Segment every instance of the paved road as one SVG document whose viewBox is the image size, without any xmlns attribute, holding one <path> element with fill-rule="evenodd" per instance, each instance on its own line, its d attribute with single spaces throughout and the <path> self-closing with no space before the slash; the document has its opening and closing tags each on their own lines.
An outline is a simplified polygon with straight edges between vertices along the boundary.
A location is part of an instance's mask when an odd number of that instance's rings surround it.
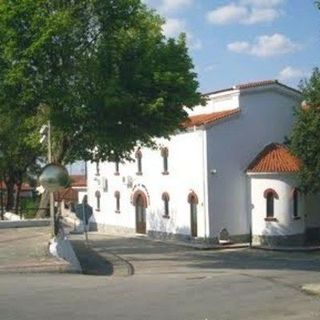
<svg viewBox="0 0 320 320">
<path fill-rule="evenodd" d="M 320 282 L 320 253 L 281 253 L 244 249 L 221 251 L 199 251 L 188 248 L 151 241 L 143 238 L 120 238 L 95 236 L 91 235 L 91 244 L 102 252 L 111 252 L 129 261 L 134 267 L 135 274 L 129 277 L 56 274 L 24 275 L 0 275 L 0 318 L 8 320 L 61 319 L 125 319 L 140 320 L 144 319 L 161 320 L 171 319 L 192 320 L 229 320 L 233 319 L 284 320 L 320 320 L 320 297 L 308 295 L 301 291 L 301 285 L 310 282 Z"/>
</svg>

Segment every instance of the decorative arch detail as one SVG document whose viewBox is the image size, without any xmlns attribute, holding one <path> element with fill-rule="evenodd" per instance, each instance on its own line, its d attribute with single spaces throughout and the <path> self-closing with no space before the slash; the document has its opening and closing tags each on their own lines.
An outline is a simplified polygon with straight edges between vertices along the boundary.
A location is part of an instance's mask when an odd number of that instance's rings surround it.
<svg viewBox="0 0 320 320">
<path fill-rule="evenodd" d="M 140 147 L 136 150 L 135 154 L 135 158 L 137 159 L 141 159 L 142 157 L 142 153 Z"/>
<path fill-rule="evenodd" d="M 164 157 L 168 157 L 169 153 L 169 151 L 167 147 L 162 147 L 161 150 L 161 156 Z"/>
<path fill-rule="evenodd" d="M 267 198 L 268 194 L 272 193 L 275 199 L 279 199 L 279 197 L 277 193 L 274 189 L 269 188 L 265 190 L 263 194 L 264 198 Z"/>
<path fill-rule="evenodd" d="M 168 193 L 167 192 L 163 192 L 162 195 L 162 200 L 165 201 L 167 200 L 168 202 L 170 199 L 170 197 Z"/>
<path fill-rule="evenodd" d="M 135 192 L 132 198 L 132 203 L 135 207 L 136 206 L 138 197 L 141 196 L 142 200 L 142 204 L 144 208 L 147 208 L 148 206 L 148 201 L 146 195 L 141 191 L 139 190 Z"/>
<path fill-rule="evenodd" d="M 193 191 L 191 192 L 190 192 L 187 199 L 188 201 L 188 203 L 198 204 L 199 200 L 198 202 L 198 197 L 196 193 Z"/>
</svg>

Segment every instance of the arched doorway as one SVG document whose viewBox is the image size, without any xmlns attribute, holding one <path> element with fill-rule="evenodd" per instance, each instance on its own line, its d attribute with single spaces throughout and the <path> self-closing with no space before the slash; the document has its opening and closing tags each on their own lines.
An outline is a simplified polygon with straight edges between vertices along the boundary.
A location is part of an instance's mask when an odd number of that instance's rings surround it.
<svg viewBox="0 0 320 320">
<path fill-rule="evenodd" d="M 192 237 L 196 237 L 198 236 L 197 219 L 197 211 L 198 199 L 197 195 L 193 192 L 191 192 L 188 196 L 188 202 L 190 205 L 190 223 L 191 235 Z"/>
<path fill-rule="evenodd" d="M 134 194 L 133 199 L 133 205 L 135 206 L 136 224 L 136 232 L 142 234 L 146 234 L 146 217 L 147 199 L 144 193 L 140 191 L 138 191 Z"/>
</svg>

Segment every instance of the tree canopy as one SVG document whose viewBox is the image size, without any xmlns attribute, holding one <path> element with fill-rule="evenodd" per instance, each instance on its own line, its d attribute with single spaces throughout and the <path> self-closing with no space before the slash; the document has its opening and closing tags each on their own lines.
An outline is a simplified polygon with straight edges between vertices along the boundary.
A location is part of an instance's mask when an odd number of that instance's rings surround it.
<svg viewBox="0 0 320 320">
<path fill-rule="evenodd" d="M 197 91 L 198 85 L 191 60 L 187 51 L 185 38 L 182 34 L 178 40 L 165 38 L 162 33 L 163 20 L 138 0 L 79 0 L 75 1 L 53 0 L 32 0 L 0 1 L 0 108 L 17 112 L 30 116 L 35 115 L 42 109 L 46 109 L 53 128 L 55 162 L 65 162 L 79 159 L 90 160 L 101 160 L 128 157 L 136 143 L 150 145 L 155 137 L 167 137 L 178 128 L 187 115 L 185 108 L 190 108 L 200 102 L 200 95 Z"/>
<path fill-rule="evenodd" d="M 301 181 L 301 188 L 306 192 L 320 192 L 320 72 L 318 68 L 315 68 L 310 78 L 301 83 L 301 88 L 304 100 L 302 107 L 296 111 L 296 121 L 290 141 L 290 146 L 292 150 L 302 161 L 302 168 L 300 173 Z"/>
</svg>

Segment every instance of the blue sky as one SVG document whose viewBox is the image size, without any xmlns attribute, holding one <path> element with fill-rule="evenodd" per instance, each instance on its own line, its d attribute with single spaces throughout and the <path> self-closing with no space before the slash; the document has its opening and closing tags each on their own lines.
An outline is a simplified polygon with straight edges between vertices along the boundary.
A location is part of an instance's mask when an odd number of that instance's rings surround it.
<svg viewBox="0 0 320 320">
<path fill-rule="evenodd" d="M 186 32 L 188 39 L 188 43 L 200 84 L 200 91 L 204 93 L 242 83 L 259 80 L 276 79 L 291 86 L 296 87 L 300 79 L 309 76 L 313 67 L 320 66 L 319 60 L 320 46 L 320 11 L 316 9 L 313 0 L 157 0 L 143 0 L 147 5 L 157 10 L 166 20 L 163 30 L 166 36 L 175 37 L 181 32 Z"/>
</svg>

